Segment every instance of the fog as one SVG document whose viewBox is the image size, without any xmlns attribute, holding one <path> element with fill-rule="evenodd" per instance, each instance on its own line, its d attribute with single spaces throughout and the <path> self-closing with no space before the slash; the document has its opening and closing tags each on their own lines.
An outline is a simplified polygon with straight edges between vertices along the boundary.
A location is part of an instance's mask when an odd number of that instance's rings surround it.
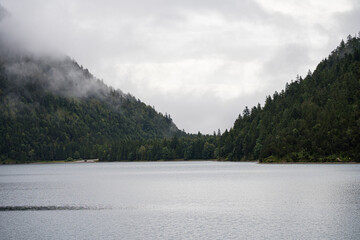
<svg viewBox="0 0 360 240">
<path fill-rule="evenodd" d="M 251 107 L 264 102 L 266 96 L 278 91 L 299 74 L 305 76 L 309 69 L 313 71 L 317 64 L 324 58 L 344 39 L 350 34 L 355 35 L 359 30 L 360 2 L 353 0 L 310 1 L 260 0 L 238 1 L 234 0 L 216 1 L 179 1 L 149 0 L 121 1 L 109 0 L 101 1 L 67 0 L 63 1 L 21 0 L 2 0 L 0 11 L 0 34 L 3 42 L 15 50 L 27 51 L 36 55 L 56 57 L 68 55 L 89 70 L 95 77 L 103 79 L 106 84 L 130 93 L 163 113 L 169 113 L 179 128 L 189 132 L 211 133 L 219 128 L 223 131 L 231 127 L 238 115 L 247 106 Z M 71 95 L 80 96 L 90 93 L 94 87 L 81 80 L 77 72 L 68 71 L 65 80 L 56 70 L 48 72 L 55 80 L 50 87 L 60 92 L 66 78 L 79 78 L 79 85 L 65 91 Z M 8 71 L 17 71 L 16 66 L 10 66 Z M 35 71 L 34 66 L 25 66 Z"/>
</svg>

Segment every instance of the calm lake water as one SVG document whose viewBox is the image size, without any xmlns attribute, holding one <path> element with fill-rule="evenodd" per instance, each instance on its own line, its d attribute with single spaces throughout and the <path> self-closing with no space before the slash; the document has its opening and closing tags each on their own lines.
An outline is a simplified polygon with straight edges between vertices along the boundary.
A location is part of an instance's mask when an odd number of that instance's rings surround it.
<svg viewBox="0 0 360 240">
<path fill-rule="evenodd" d="M 0 166 L 0 239 L 360 239 L 360 165 L 319 164 L 279 165 L 265 165 L 253 163 L 211 162 L 143 162 L 141 163 L 109 163 L 8 165 Z"/>
</svg>

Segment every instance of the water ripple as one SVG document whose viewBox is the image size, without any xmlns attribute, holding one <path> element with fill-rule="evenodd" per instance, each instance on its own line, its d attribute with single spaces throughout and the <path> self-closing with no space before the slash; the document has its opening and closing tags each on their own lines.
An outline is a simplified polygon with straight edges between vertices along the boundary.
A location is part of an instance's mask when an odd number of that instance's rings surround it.
<svg viewBox="0 0 360 240">
<path fill-rule="evenodd" d="M 68 210 L 100 210 L 107 209 L 103 207 L 99 207 L 79 206 L 0 206 L 0 211 L 49 211 Z"/>
</svg>

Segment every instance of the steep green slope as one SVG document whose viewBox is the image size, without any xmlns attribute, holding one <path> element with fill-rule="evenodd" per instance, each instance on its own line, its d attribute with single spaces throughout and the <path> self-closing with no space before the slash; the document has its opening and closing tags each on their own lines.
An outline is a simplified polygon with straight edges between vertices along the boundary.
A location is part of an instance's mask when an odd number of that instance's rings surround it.
<svg viewBox="0 0 360 240">
<path fill-rule="evenodd" d="M 224 133 L 219 144 L 219 157 L 230 160 L 259 159 L 264 162 L 295 161 L 360 161 L 360 38 L 349 36 L 347 43 L 342 42 L 338 48 L 332 52 L 328 58 L 323 60 L 317 67 L 313 74 L 309 73 L 305 79 L 299 78 L 287 85 L 281 93 L 276 92 L 272 97 L 267 97 L 263 108 L 259 105 L 250 110 L 246 108 L 236 121 L 232 129 Z"/>
<path fill-rule="evenodd" d="M 88 71 L 69 58 L 36 57 L 28 54 L 10 52 L 6 49 L 1 49 L 0 60 L 0 161 L 5 162 L 13 161 L 22 162 L 42 160 L 58 160 L 70 157 L 77 158 L 98 158 L 107 153 L 105 146 L 120 140 L 142 140 L 146 139 L 170 137 L 179 131 L 169 116 L 158 113 L 151 107 L 146 105 L 132 96 L 106 86 L 103 82 L 93 77 Z"/>
</svg>

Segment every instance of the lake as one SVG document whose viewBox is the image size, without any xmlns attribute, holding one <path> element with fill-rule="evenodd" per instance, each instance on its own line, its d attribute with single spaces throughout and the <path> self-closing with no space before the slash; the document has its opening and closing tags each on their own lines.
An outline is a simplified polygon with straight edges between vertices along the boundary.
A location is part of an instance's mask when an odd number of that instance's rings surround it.
<svg viewBox="0 0 360 240">
<path fill-rule="evenodd" d="M 360 164 L 276 164 L 272 165 L 252 163 L 220 162 L 202 161 L 200 162 L 147 162 L 125 163 L 88 163 L 9 165 L 0 165 L 0 239 L 360 239 Z"/>
</svg>

